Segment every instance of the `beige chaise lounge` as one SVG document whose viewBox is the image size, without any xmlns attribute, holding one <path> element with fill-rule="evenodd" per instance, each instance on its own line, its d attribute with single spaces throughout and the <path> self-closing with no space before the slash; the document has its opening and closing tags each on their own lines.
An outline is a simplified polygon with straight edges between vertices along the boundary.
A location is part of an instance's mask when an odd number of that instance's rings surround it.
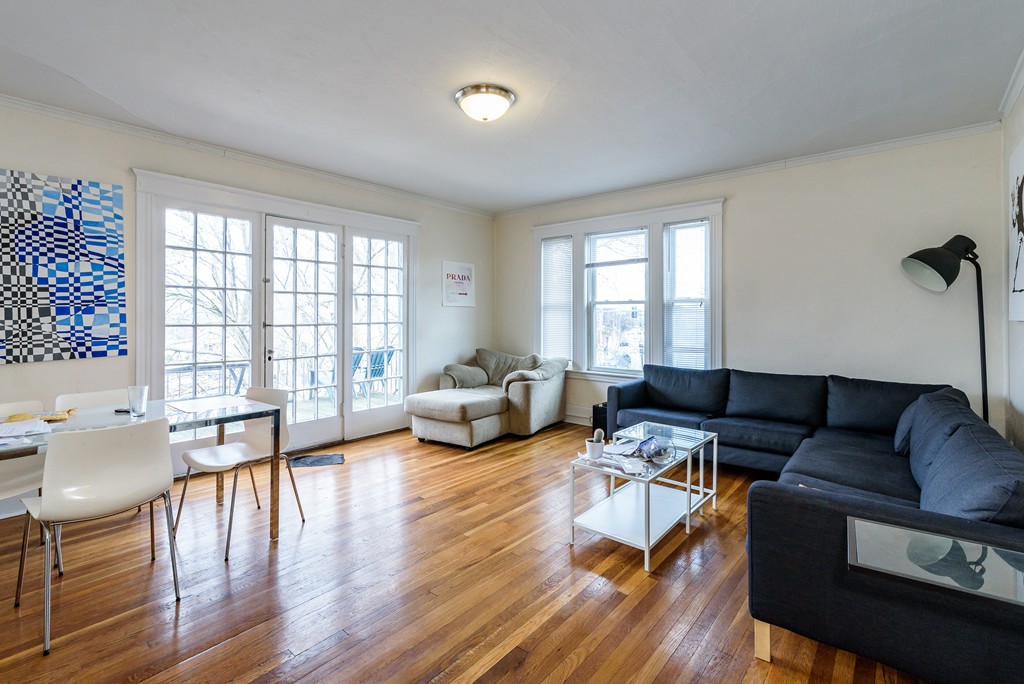
<svg viewBox="0 0 1024 684">
<path fill-rule="evenodd" d="M 530 435 L 544 427 L 565 419 L 564 374 L 568 361 L 560 358 L 544 359 L 536 355 L 520 357 L 485 349 L 477 349 L 476 359 L 467 364 L 448 364 L 440 375 L 440 389 L 406 396 L 404 408 L 411 417 L 412 434 L 421 441 L 432 440 L 471 448 L 505 434 Z"/>
</svg>

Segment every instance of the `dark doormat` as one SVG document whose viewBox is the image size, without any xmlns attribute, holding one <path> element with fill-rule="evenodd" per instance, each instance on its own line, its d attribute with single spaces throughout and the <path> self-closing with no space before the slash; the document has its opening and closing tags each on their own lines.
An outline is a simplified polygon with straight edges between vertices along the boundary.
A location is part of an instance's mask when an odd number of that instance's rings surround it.
<svg viewBox="0 0 1024 684">
<path fill-rule="evenodd" d="M 344 454 L 312 454 L 310 455 L 292 457 L 290 460 L 292 467 L 307 467 L 333 465 L 339 465 L 344 463 Z"/>
</svg>

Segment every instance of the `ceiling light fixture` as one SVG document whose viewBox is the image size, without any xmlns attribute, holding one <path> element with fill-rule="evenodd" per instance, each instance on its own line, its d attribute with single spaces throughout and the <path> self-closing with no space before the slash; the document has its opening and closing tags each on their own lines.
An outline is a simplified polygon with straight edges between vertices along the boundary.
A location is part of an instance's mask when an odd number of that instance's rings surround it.
<svg viewBox="0 0 1024 684">
<path fill-rule="evenodd" d="M 516 100 L 516 95 L 509 89 L 493 84 L 476 84 L 463 87 L 454 94 L 454 100 L 469 117 L 482 122 L 489 122 L 501 117 Z"/>
</svg>

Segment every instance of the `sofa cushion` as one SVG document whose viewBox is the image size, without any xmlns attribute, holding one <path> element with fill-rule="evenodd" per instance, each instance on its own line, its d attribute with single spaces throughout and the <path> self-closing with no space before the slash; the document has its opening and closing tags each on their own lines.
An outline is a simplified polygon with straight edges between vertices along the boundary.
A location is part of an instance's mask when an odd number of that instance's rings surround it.
<svg viewBox="0 0 1024 684">
<path fill-rule="evenodd" d="M 679 368 L 649 364 L 645 364 L 643 368 L 644 378 L 647 385 L 647 397 L 656 405 L 703 413 L 705 417 L 721 415 L 725 410 L 729 392 L 729 369 L 700 370 Z"/>
<path fill-rule="evenodd" d="M 726 411 L 726 416 L 739 416 L 815 426 L 824 425 L 826 416 L 827 383 L 825 376 L 789 375 L 732 370 L 729 375 L 729 393 Z"/>
<path fill-rule="evenodd" d="M 796 472 L 785 472 L 778 478 L 780 483 L 850 496 L 855 496 L 873 501 L 913 508 L 918 508 L 918 502 L 890 496 L 812 477 Z"/>
<path fill-rule="evenodd" d="M 725 416 L 704 420 L 699 428 L 705 431 L 719 433 L 719 444 L 762 450 L 782 454 L 792 454 L 804 439 L 813 434 L 813 428 L 805 425 L 753 418 Z"/>
<path fill-rule="evenodd" d="M 903 500 L 917 502 L 920 498 L 920 490 L 909 469 L 907 460 L 893 453 L 886 438 L 873 439 L 869 436 L 852 435 L 845 439 L 836 433 L 820 439 L 817 434 L 814 438 L 804 441 L 783 469 L 783 473 L 794 473 L 855 489 Z"/>
<path fill-rule="evenodd" d="M 658 407 L 643 407 L 641 408 L 620 409 L 617 414 L 616 423 L 623 428 L 647 421 L 693 429 L 700 429 L 701 423 L 707 418 L 703 412 L 690 412 Z"/>
<path fill-rule="evenodd" d="M 827 426 L 891 436 L 895 432 L 900 417 L 904 410 L 921 395 L 943 389 L 947 385 L 936 385 L 914 384 L 851 378 L 831 374 L 827 379 L 828 394 L 827 403 Z"/>
<path fill-rule="evenodd" d="M 820 427 L 814 433 L 813 438 L 823 444 L 827 442 L 835 443 L 844 446 L 851 446 L 866 451 L 887 455 L 892 453 L 891 438 L 885 435 L 880 435 L 853 430 L 849 430 L 827 427 Z"/>
<path fill-rule="evenodd" d="M 523 357 L 516 356 L 493 350 L 478 348 L 476 352 L 476 362 L 487 373 L 489 384 L 494 385 L 501 385 L 504 379 L 508 374 L 518 370 L 533 370 L 542 364 L 543 360 L 536 353 Z"/>
<path fill-rule="evenodd" d="M 1005 440 L 991 427 L 980 423 L 962 426 L 945 442 L 930 467 L 922 487 L 921 502 L 922 509 L 954 516 L 1024 528 L 1024 455 Z"/>
<path fill-rule="evenodd" d="M 780 473 L 790 458 L 789 454 L 780 454 L 772 453 L 758 449 L 749 449 L 735 446 L 719 445 L 718 452 L 718 464 L 728 464 L 773 473 Z M 711 453 L 710 449 L 705 451 L 705 461 L 709 458 Z"/>
<path fill-rule="evenodd" d="M 969 408 L 969 401 L 964 393 L 954 388 L 948 388 L 940 391 L 923 395 L 916 401 L 910 433 L 909 461 L 912 473 L 919 486 L 923 486 L 930 466 L 942 447 L 952 434 L 963 425 L 971 423 L 980 423 L 980 418 Z"/>
<path fill-rule="evenodd" d="M 404 403 L 405 412 L 413 415 L 437 420 L 455 422 L 466 422 L 489 416 L 506 412 L 508 408 L 508 401 L 501 388 L 490 385 L 468 389 L 447 389 L 424 392 L 407 396 Z"/>
</svg>

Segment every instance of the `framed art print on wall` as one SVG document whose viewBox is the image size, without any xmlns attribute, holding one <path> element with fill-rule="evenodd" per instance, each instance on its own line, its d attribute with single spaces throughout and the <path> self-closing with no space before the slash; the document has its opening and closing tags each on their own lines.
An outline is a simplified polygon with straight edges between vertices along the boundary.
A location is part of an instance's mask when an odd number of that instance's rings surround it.
<svg viewBox="0 0 1024 684">
<path fill-rule="evenodd" d="M 1008 301 L 1009 321 L 1024 321 L 1024 140 L 1022 140 L 1010 156 L 1008 172 L 1010 204 L 1009 247 L 1009 290 Z"/>
<path fill-rule="evenodd" d="M 127 355 L 127 335 L 123 219 L 123 188 L 119 185 L 0 169 L 0 364 Z"/>
<path fill-rule="evenodd" d="M 470 307 L 475 307 L 475 268 L 473 264 L 449 261 L 443 261 L 442 276 L 443 280 L 442 285 L 443 306 Z"/>
</svg>

